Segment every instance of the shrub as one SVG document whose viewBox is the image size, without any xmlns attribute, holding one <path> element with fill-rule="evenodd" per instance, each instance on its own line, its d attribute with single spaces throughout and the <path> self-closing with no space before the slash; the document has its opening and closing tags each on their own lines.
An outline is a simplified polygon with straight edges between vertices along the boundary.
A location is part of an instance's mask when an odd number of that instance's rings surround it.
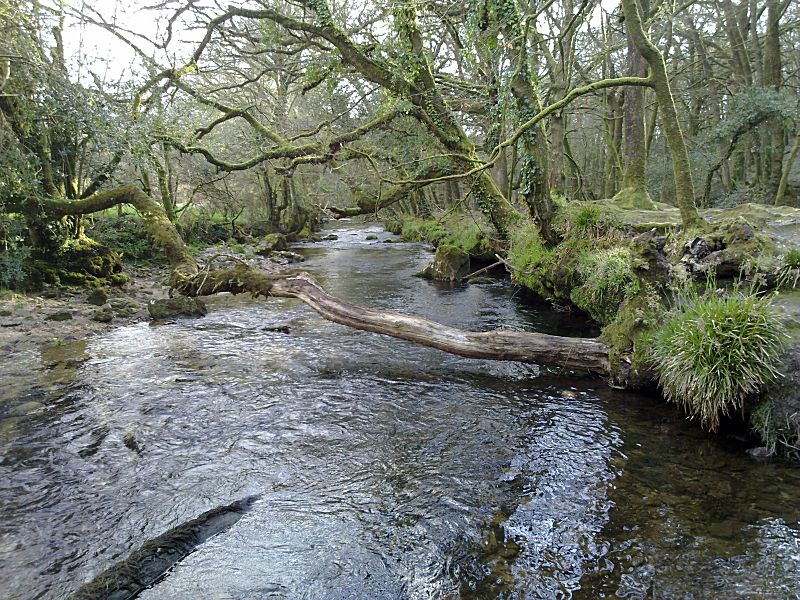
<svg viewBox="0 0 800 600">
<path fill-rule="evenodd" d="M 12 247 L 5 251 L 0 253 L 0 288 L 16 290 L 22 290 L 26 288 L 27 280 L 29 275 L 27 263 L 30 257 L 30 252 L 28 248 L 24 246 Z"/>
<path fill-rule="evenodd" d="M 767 298 L 735 291 L 722 296 L 710 290 L 705 293 L 690 296 L 668 314 L 661 328 L 655 333 L 651 347 L 651 359 L 658 375 L 658 379 L 667 399 L 683 406 L 691 416 L 699 418 L 704 426 L 714 431 L 718 428 L 720 416 L 742 408 L 745 399 L 755 395 L 764 385 L 779 378 L 780 353 L 784 338 L 779 317 Z"/>
<path fill-rule="evenodd" d="M 97 218 L 91 227 L 87 229 L 87 234 L 93 239 L 106 246 L 120 253 L 125 260 L 134 261 L 146 261 L 159 257 L 161 253 L 153 248 L 149 241 L 143 224 L 139 218 L 128 214 L 124 214 L 120 216 L 105 216 Z"/>
</svg>

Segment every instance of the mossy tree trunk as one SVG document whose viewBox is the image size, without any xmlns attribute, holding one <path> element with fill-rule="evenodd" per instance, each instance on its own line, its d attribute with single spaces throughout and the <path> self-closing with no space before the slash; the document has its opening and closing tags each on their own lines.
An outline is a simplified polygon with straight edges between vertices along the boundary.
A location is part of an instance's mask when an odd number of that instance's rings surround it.
<svg viewBox="0 0 800 600">
<path fill-rule="evenodd" d="M 645 131 L 644 88 L 627 86 L 624 90 L 623 111 L 623 151 L 624 171 L 620 190 L 613 199 L 625 207 L 638 208 L 655 208 L 646 186 L 646 171 L 647 155 L 645 141 Z M 642 55 L 636 48 L 631 33 L 627 30 L 627 75 L 643 77 L 647 75 L 647 63 Z M 643 15 L 649 15 L 649 0 L 642 0 L 639 5 Z"/>
<path fill-rule="evenodd" d="M 526 130 L 521 137 L 518 155 L 520 174 L 520 186 L 519 193 L 545 240 L 552 244 L 557 243 L 558 237 L 553 227 L 554 209 L 550 194 L 550 153 L 547 134 L 544 128 L 544 122 L 540 122 Z M 509 62 L 513 70 L 510 79 L 509 87 L 514 100 L 514 107 L 517 118 L 521 123 L 527 121 L 541 111 L 542 106 L 530 70 L 527 48 L 527 32 L 523 26 L 517 7 L 513 0 L 493 0 L 491 14 L 496 21 L 497 27 L 505 39 Z"/>
<path fill-rule="evenodd" d="M 662 125 L 672 158 L 675 183 L 676 202 L 681 214 L 683 226 L 687 228 L 704 223 L 697 210 L 688 153 L 679 121 L 676 107 L 663 56 L 644 32 L 640 14 L 636 0 L 622 0 L 627 27 L 635 47 L 647 62 L 650 72 L 651 84 L 660 107 Z"/>
</svg>

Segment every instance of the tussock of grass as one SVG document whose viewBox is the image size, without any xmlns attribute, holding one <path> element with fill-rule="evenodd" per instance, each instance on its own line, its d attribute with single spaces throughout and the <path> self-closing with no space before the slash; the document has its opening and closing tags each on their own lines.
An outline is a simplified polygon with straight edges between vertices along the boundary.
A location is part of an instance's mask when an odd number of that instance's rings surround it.
<svg viewBox="0 0 800 600">
<path fill-rule="evenodd" d="M 766 297 L 760 297 L 736 291 L 723 296 L 709 291 L 704 294 L 690 297 L 670 313 L 652 341 L 652 360 L 658 375 L 659 382 L 668 400 L 682 405 L 693 418 L 699 418 L 703 425 L 714 432 L 718 428 L 720 417 L 742 408 L 745 399 L 758 393 L 765 385 L 779 377 L 780 353 L 784 339 L 779 318 Z"/>
</svg>

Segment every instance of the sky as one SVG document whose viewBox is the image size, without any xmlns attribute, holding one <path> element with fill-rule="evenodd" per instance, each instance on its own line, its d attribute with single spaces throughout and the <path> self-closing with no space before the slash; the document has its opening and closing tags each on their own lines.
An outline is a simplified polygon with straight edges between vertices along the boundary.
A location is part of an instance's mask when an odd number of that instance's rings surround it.
<svg viewBox="0 0 800 600">
<path fill-rule="evenodd" d="M 73 17 L 66 20 L 64 35 L 66 55 L 71 58 L 70 66 L 81 80 L 91 81 L 90 71 L 104 82 L 131 79 L 131 75 L 142 71 L 141 63 L 133 49 L 110 33 L 99 27 L 89 24 L 82 24 L 78 18 Z M 158 0 L 70 0 L 76 14 L 84 13 L 92 18 L 92 9 L 100 13 L 107 22 L 116 24 L 127 30 L 151 40 L 159 38 L 165 31 L 165 16 L 172 12 L 148 10 L 144 7 L 155 5 Z M 190 29 L 185 21 L 180 20 L 173 26 L 173 41 L 170 47 L 175 54 L 167 55 L 162 52 L 158 58 L 160 63 L 182 64 L 193 47 L 201 39 L 203 31 Z M 156 50 L 143 39 L 126 34 L 149 53 Z M 601 0 L 601 6 L 608 11 L 619 5 L 619 0 Z M 599 7 L 592 16 L 591 22 L 597 26 L 601 15 Z"/>
</svg>

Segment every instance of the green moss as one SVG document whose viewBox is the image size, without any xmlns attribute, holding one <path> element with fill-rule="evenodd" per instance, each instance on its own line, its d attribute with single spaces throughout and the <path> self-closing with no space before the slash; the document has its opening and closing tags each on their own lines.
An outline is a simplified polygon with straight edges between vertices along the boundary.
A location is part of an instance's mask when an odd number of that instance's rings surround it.
<svg viewBox="0 0 800 600">
<path fill-rule="evenodd" d="M 640 291 L 640 282 L 633 272 L 631 250 L 626 247 L 616 247 L 598 252 L 583 252 L 578 256 L 577 269 L 583 283 L 571 290 L 570 299 L 577 307 L 586 312 L 600 324 L 607 324 L 614 320 L 622 303 L 634 297 Z"/>
<path fill-rule="evenodd" d="M 704 426 L 716 431 L 721 416 L 742 408 L 746 398 L 754 396 L 768 383 L 779 377 L 780 355 L 784 337 L 780 318 L 767 298 L 737 292 L 721 295 L 711 289 L 703 295 L 694 295 L 687 298 L 669 314 L 653 338 L 652 357 L 660 384 L 667 399 L 683 406 L 691 416 L 699 418 Z"/>
<path fill-rule="evenodd" d="M 485 234 L 492 228 L 475 215 L 455 214 L 436 218 L 405 217 L 390 222 L 386 224 L 388 230 L 402 236 L 403 241 L 426 242 L 437 246 L 444 244 L 460 248 L 471 256 L 487 259 L 492 259 L 496 250 Z"/>
<path fill-rule="evenodd" d="M 601 340 L 611 348 L 609 356 L 613 373 L 624 380 L 626 386 L 639 387 L 652 381 L 652 364 L 650 360 L 653 333 L 661 321 L 665 312 L 660 296 L 652 285 L 643 283 L 638 293 L 624 302 L 614 319 L 602 329 Z"/>
<path fill-rule="evenodd" d="M 437 245 L 450 234 L 438 221 L 431 219 L 423 219 L 415 217 L 410 217 L 403 220 L 402 229 L 400 235 L 404 241 L 419 242 L 425 242 Z"/>
<path fill-rule="evenodd" d="M 655 210 L 657 207 L 650 196 L 647 190 L 643 188 L 631 187 L 621 189 L 613 198 L 612 201 L 621 208 L 630 209 Z"/>
<path fill-rule="evenodd" d="M 534 227 L 526 227 L 513 230 L 510 236 L 510 246 L 508 252 L 508 262 L 512 269 L 512 277 L 513 281 L 530 289 L 542 297 L 547 298 L 551 296 L 551 290 L 545 285 L 547 268 L 551 258 L 551 251 L 546 248 L 543 241 Z"/>
</svg>

